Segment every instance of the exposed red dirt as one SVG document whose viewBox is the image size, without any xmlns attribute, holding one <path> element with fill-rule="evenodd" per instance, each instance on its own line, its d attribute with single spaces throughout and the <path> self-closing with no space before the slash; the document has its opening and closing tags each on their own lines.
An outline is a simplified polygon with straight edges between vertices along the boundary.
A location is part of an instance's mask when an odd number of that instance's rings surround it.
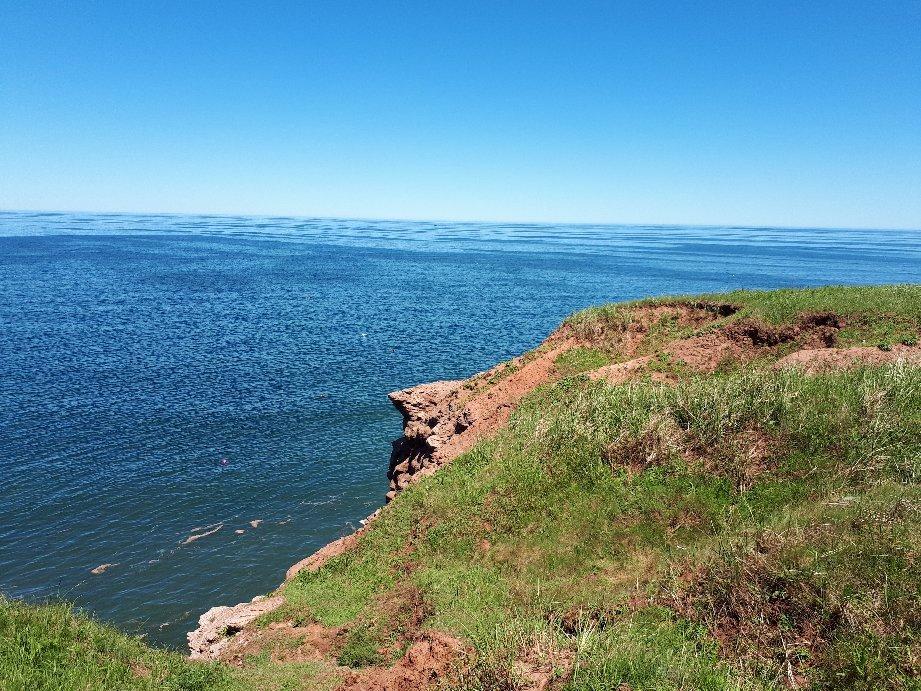
<svg viewBox="0 0 921 691">
<path fill-rule="evenodd" d="M 674 341 L 663 347 L 663 352 L 668 353 L 673 360 L 682 362 L 692 370 L 699 372 L 710 373 L 716 370 L 725 361 L 747 362 L 763 354 L 765 350 L 795 340 L 803 335 L 803 330 L 795 326 L 785 326 L 779 327 L 752 320 L 745 319 L 730 323 L 718 329 L 693 337 Z"/>
<path fill-rule="evenodd" d="M 843 349 L 806 349 L 795 352 L 777 361 L 773 367 L 778 368 L 797 368 L 808 373 L 814 373 L 857 366 L 878 365 L 904 361 L 916 364 L 921 362 L 921 347 L 913 346 L 895 345 L 889 351 L 874 347 L 855 347 Z"/>
<path fill-rule="evenodd" d="M 699 302 L 699 303 L 650 306 L 633 308 L 623 324 L 613 324 L 602 321 L 585 329 L 587 340 L 603 345 L 628 357 L 635 355 L 653 330 L 667 323 L 674 329 L 698 328 L 731 315 L 737 311 L 736 307 L 728 304 Z"/>
<path fill-rule="evenodd" d="M 436 682 L 445 680 L 457 672 L 462 664 L 465 656 L 464 646 L 459 640 L 449 635 L 437 632 L 427 632 L 412 643 L 400 660 L 390 667 L 373 667 L 350 672 L 336 691 L 413 691 L 432 687 Z"/>
<path fill-rule="evenodd" d="M 686 367 L 693 372 L 712 373 L 726 362 L 743 363 L 769 354 L 780 345 L 792 343 L 796 347 L 816 350 L 833 347 L 837 340 L 838 329 L 845 323 L 840 317 L 831 313 L 814 313 L 801 317 L 795 325 L 774 326 L 757 320 L 742 319 L 691 337 L 673 340 L 662 345 L 660 351 L 668 356 L 670 363 Z M 606 366 L 589 374 L 591 378 L 602 378 L 611 383 L 618 384 L 650 373 L 654 379 L 666 381 L 675 378 L 649 369 L 654 359 L 646 355 L 626 361 Z M 626 351 L 635 353 L 642 340 L 628 339 Z"/>
<path fill-rule="evenodd" d="M 340 630 L 334 627 L 327 627 L 314 622 L 303 626 L 296 626 L 290 622 L 278 622 L 270 624 L 263 629 L 245 630 L 235 637 L 221 653 L 218 659 L 241 668 L 249 656 L 257 655 L 267 650 L 271 651 L 271 659 L 276 662 L 321 662 L 333 656 L 339 644 Z"/>
<path fill-rule="evenodd" d="M 652 356 L 642 356 L 628 361 L 604 366 L 587 374 L 590 379 L 603 379 L 612 384 L 618 384 L 623 383 L 647 371 L 647 366 L 652 359 Z"/>
<path fill-rule="evenodd" d="M 517 691 L 548 691 L 554 688 L 559 688 L 570 675 L 574 662 L 574 654 L 569 651 L 545 651 L 534 645 L 520 654 L 513 664 L 513 671 L 520 681 L 516 686 Z"/>
<path fill-rule="evenodd" d="M 389 500 L 416 478 L 428 475 L 470 448 L 479 440 L 497 431 L 507 420 L 521 399 L 539 385 L 557 376 L 553 365 L 557 356 L 579 343 L 562 330 L 549 338 L 542 348 L 466 380 L 436 382 L 391 393 L 390 399 L 404 417 L 404 435 L 394 443 L 389 474 L 390 484 Z"/>
<path fill-rule="evenodd" d="M 674 361 L 680 361 L 694 371 L 703 372 L 714 372 L 723 361 L 734 360 L 738 361 L 749 359 L 754 356 L 754 345 L 744 345 L 724 331 L 714 331 L 709 333 L 694 337 L 673 342 L 664 348 L 664 352 L 668 353 Z"/>
</svg>

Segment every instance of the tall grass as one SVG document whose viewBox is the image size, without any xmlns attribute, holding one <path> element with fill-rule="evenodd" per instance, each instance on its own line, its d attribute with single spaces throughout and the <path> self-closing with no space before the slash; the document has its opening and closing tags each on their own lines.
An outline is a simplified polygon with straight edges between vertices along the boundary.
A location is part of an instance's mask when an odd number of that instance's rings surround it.
<svg viewBox="0 0 921 691">
<path fill-rule="evenodd" d="M 921 369 L 894 365 L 810 376 L 797 371 L 771 372 L 749 367 L 724 375 L 685 379 L 672 387 L 641 381 L 615 387 L 574 377 L 535 391 L 522 404 L 506 430 L 398 497 L 352 554 L 338 559 L 316 574 L 297 579 L 285 589 L 294 608 L 323 621 L 348 621 L 360 601 L 365 617 L 395 583 L 411 580 L 432 607 L 428 626 L 454 632 L 470 642 L 489 669 L 464 680 L 465 689 L 515 678 L 511 662 L 531 645 L 521 631 L 542 632 L 578 658 L 570 688 L 615 688 L 622 682 L 637 688 L 737 688 L 782 682 L 783 646 L 769 636 L 758 663 L 738 665 L 711 636 L 719 624 L 695 607 L 718 597 L 693 588 L 672 615 L 663 614 L 660 604 L 676 603 L 676 575 L 706 569 L 713 582 L 749 590 L 767 582 L 811 595 L 814 612 L 838 612 L 841 597 L 852 603 L 884 598 L 872 551 L 847 541 L 853 516 L 847 512 L 815 513 L 809 509 L 848 496 L 859 502 L 884 488 L 912 488 L 917 480 L 921 445 Z M 797 675 L 810 666 L 811 677 L 833 679 L 843 669 L 856 679 L 906 679 L 905 635 L 915 641 L 903 614 L 921 603 L 906 587 L 905 571 L 888 570 L 891 584 L 900 573 L 899 608 L 879 608 L 862 624 L 837 624 L 807 662 L 797 661 Z M 819 562 L 780 579 L 745 582 L 755 572 L 731 566 L 728 554 L 747 554 L 765 534 L 780 535 L 792 554 L 824 554 L 836 539 L 841 552 L 831 577 L 806 579 Z M 576 609 L 606 623 L 575 637 L 559 636 L 558 620 Z M 862 650 L 861 655 L 890 650 L 871 665 L 847 661 L 840 651 Z M 917 558 L 916 545 L 901 541 L 904 564 Z M 909 520 L 901 513 L 894 525 L 904 534 Z M 747 650 L 742 631 L 736 658 Z M 866 641 L 875 625 L 876 647 Z M 761 455 L 751 456 L 756 441 Z"/>
</svg>

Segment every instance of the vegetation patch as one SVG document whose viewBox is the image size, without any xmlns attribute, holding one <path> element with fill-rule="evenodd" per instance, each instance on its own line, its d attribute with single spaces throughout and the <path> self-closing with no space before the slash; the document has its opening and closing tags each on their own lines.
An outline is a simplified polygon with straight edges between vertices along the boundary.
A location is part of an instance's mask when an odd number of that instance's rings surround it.
<svg viewBox="0 0 921 691">
<path fill-rule="evenodd" d="M 727 657 L 740 660 L 755 675 L 792 686 L 804 686 L 808 680 L 821 687 L 907 688 L 907 680 L 918 676 L 917 650 L 919 629 L 917 576 L 921 507 L 917 490 L 886 483 L 859 497 L 845 497 L 822 503 L 818 509 L 801 507 L 797 516 L 773 522 L 771 526 L 719 546 L 705 566 L 692 572 L 691 583 L 678 597 L 679 610 L 706 625 Z"/>
<path fill-rule="evenodd" d="M 239 688 L 227 669 L 217 664 L 194 664 L 177 653 L 153 649 L 137 638 L 126 636 L 75 611 L 67 603 L 33 606 L 0 597 L 0 686 L 6 691 L 22 691 L 64 689 L 164 689 L 186 690 L 224 688 Z"/>
<path fill-rule="evenodd" d="M 569 349 L 560 354 L 554 361 L 554 365 L 557 371 L 561 376 L 568 377 L 597 369 L 610 363 L 612 359 L 598 348 L 578 346 Z"/>
</svg>

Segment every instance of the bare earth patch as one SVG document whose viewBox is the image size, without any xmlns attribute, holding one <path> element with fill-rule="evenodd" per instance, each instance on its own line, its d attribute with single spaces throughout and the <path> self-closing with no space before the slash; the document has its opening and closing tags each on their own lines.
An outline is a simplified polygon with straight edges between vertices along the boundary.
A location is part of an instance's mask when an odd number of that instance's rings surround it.
<svg viewBox="0 0 921 691">
<path fill-rule="evenodd" d="M 445 680 L 456 672 L 463 661 L 465 648 L 459 640 L 449 635 L 437 632 L 426 632 L 410 645 L 405 654 L 391 667 L 370 667 L 362 670 L 350 672 L 336 691 L 410 691 L 429 688 L 436 682 Z"/>
<path fill-rule="evenodd" d="M 878 365 L 904 361 L 915 364 L 921 362 L 921 348 L 914 346 L 897 345 L 888 350 L 883 350 L 879 348 L 857 347 L 842 349 L 805 349 L 790 354 L 776 362 L 774 368 L 798 368 L 807 373 L 814 373 L 858 366 Z"/>
</svg>

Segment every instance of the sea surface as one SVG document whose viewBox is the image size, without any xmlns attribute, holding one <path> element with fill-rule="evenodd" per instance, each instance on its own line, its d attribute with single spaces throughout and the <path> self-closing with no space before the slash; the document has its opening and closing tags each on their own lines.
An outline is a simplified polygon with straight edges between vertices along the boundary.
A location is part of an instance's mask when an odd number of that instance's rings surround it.
<svg viewBox="0 0 921 691">
<path fill-rule="evenodd" d="M 0 592 L 34 601 L 60 597 L 128 630 L 179 648 L 201 612 L 217 604 L 233 604 L 270 590 L 282 580 L 287 566 L 352 529 L 384 500 L 390 442 L 400 434 L 400 417 L 385 397 L 392 390 L 442 378 L 464 378 L 538 344 L 568 313 L 591 304 L 649 296 L 747 288 L 921 281 L 921 231 L 437 223 L 207 216 L 54 214 L 0 212 Z M 114 564 L 99 575 L 90 572 L 100 564 Z M 188 537 L 220 529 L 190 543 Z"/>
</svg>

